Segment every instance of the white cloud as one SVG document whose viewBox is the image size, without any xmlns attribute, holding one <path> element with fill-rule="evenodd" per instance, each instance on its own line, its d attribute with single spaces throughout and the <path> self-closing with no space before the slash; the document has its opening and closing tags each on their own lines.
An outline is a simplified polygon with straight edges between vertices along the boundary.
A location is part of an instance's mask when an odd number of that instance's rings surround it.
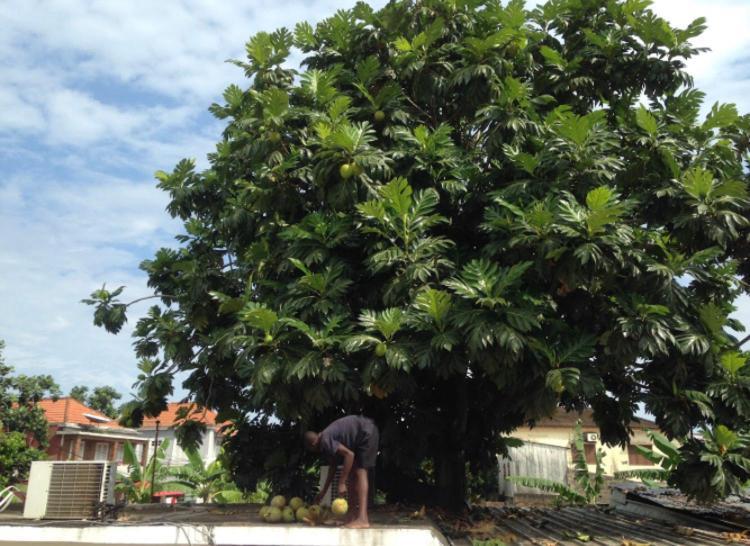
<svg viewBox="0 0 750 546">
<path fill-rule="evenodd" d="M 67 89 L 60 89 L 46 99 L 47 109 L 49 142 L 53 144 L 66 144 L 76 146 L 83 146 L 97 142 L 101 143 L 113 140 L 118 140 L 120 136 L 129 134 L 135 129 L 143 125 L 148 113 L 136 110 L 129 114 L 117 108 L 106 105 L 80 92 Z"/>
<path fill-rule="evenodd" d="M 78 302 L 106 280 L 112 286 L 127 285 L 130 298 L 148 294 L 144 276 L 134 267 L 162 245 L 173 245 L 171 237 L 179 228 L 164 211 L 167 196 L 156 190 L 149 174 L 158 169 L 167 169 L 182 157 L 195 157 L 203 167 L 222 126 L 207 119 L 206 109 L 229 83 L 243 81 L 242 72 L 224 60 L 244 57 L 244 43 L 253 33 L 306 20 L 313 22 L 354 4 L 354 0 L 255 0 L 242 4 L 209 0 L 131 1 L 6 0 L 0 12 L 0 158 L 3 176 L 0 180 L 0 268 L 0 338 L 7 340 L 7 361 L 27 373 L 52 373 L 68 388 L 76 383 L 111 384 L 126 392 L 135 374 L 129 331 L 114 337 L 91 325 L 91 310 Z M 696 45 L 710 45 L 714 50 L 690 63 L 698 85 L 709 93 L 708 100 L 736 101 L 744 112 L 750 110 L 747 63 L 743 71 L 738 66 L 750 43 L 743 26 L 750 18 L 750 3 L 743 0 L 656 0 L 656 11 L 682 27 L 699 15 L 708 15 L 710 30 Z M 750 302 L 743 299 L 739 315 L 750 318 Z M 148 306 L 146 302 L 132 311 L 133 321 Z"/>
<path fill-rule="evenodd" d="M 127 296 L 133 298 L 150 293 L 136 265 L 162 245 L 170 245 L 178 227 L 164 211 L 167 196 L 156 190 L 149 174 L 158 169 L 167 169 L 182 157 L 196 157 L 200 167 L 220 134 L 220 123 L 207 121 L 206 109 L 229 83 L 243 81 L 241 70 L 224 62 L 227 58 L 244 56 L 244 42 L 255 32 L 293 24 L 302 19 L 317 20 L 353 2 L 251 2 L 243 6 L 209 1 L 123 2 L 17 0 L 4 3 L 0 15 L 0 156 L 5 172 L 0 181 L 0 257 L 4 280 L 0 285 L 0 338 L 7 340 L 7 361 L 26 373 L 52 373 L 66 389 L 77 383 L 112 384 L 127 392 L 135 373 L 129 330 L 115 337 L 93 326 L 91 310 L 79 301 L 106 280 L 111 286 L 128 285 Z M 148 301 L 132 309 L 133 321 L 148 307 Z"/>
<path fill-rule="evenodd" d="M 129 285 L 129 296 L 134 297 L 147 294 L 142 275 L 133 269 L 139 261 L 159 246 L 171 244 L 171 233 L 176 230 L 175 223 L 163 212 L 167 197 L 156 192 L 148 182 L 135 183 L 91 171 L 78 170 L 80 181 L 64 183 L 50 182 L 40 191 L 38 181 L 23 176 L 0 182 L 0 232 L 8 235 L 0 239 L 0 266 L 3 272 L 0 295 L 4 311 L 0 315 L 0 336 L 8 342 L 7 361 L 26 373 L 51 373 L 68 387 L 86 378 L 96 384 L 112 381 L 121 389 L 130 386 L 134 365 L 128 333 L 115 337 L 93 327 L 91 309 L 79 302 L 105 280 L 115 285 Z"/>
<path fill-rule="evenodd" d="M 741 112 L 750 112 L 750 35 L 747 31 L 747 24 L 750 19 L 750 3 L 746 0 L 655 0 L 653 6 L 654 11 L 674 25 L 683 28 L 699 17 L 706 17 L 708 28 L 704 34 L 692 41 L 696 47 L 708 47 L 712 50 L 704 53 L 688 61 L 688 71 L 695 76 L 695 86 L 706 92 L 709 105 L 716 101 L 736 103 Z"/>
</svg>

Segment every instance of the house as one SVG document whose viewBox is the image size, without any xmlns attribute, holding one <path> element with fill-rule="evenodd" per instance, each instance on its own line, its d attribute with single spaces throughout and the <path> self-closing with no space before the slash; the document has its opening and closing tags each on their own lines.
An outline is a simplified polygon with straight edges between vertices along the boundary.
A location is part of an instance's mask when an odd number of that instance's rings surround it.
<svg viewBox="0 0 750 546">
<path fill-rule="evenodd" d="M 635 446 L 641 446 L 648 449 L 655 449 L 647 434 L 648 430 L 659 430 L 653 421 L 640 419 L 629 424 L 632 430 L 631 441 L 627 446 L 608 446 L 602 443 L 599 429 L 593 418 L 593 413 L 589 408 L 580 413 L 559 410 L 552 416 L 538 421 L 534 427 L 517 429 L 512 436 L 525 442 L 522 446 L 509 449 L 508 457 L 499 457 L 499 493 L 507 498 L 523 495 L 539 495 L 541 490 L 522 486 L 509 478 L 516 476 L 539 478 L 560 483 L 571 484 L 574 476 L 574 430 L 577 422 L 580 418 L 583 438 L 584 455 L 590 473 L 596 471 L 596 454 L 599 449 L 603 452 L 602 465 L 604 477 L 611 478 L 619 472 L 653 468 L 653 463 L 643 456 Z"/>
<path fill-rule="evenodd" d="M 145 448 L 147 441 L 141 434 L 134 430 L 122 427 L 114 420 L 71 397 L 64 397 L 56 400 L 45 399 L 38 402 L 38 407 L 43 408 L 49 427 L 49 445 L 47 452 L 49 459 L 62 461 L 73 460 L 101 460 L 114 461 L 122 465 L 125 443 L 130 441 L 143 464 L 146 457 Z"/>
<path fill-rule="evenodd" d="M 165 457 L 165 464 L 172 466 L 179 466 L 187 463 L 188 459 L 185 453 L 178 444 L 175 437 L 175 428 L 181 421 L 180 410 L 189 412 L 187 418 L 204 423 L 206 427 L 199 450 L 200 455 L 206 465 L 215 461 L 219 454 L 222 437 L 221 430 L 222 424 L 216 421 L 217 412 L 198 407 L 191 403 L 168 403 L 168 408 L 156 417 L 145 417 L 139 431 L 149 442 L 149 452 L 153 449 L 157 433 L 157 422 L 159 443 L 166 439 L 171 441 Z"/>
<path fill-rule="evenodd" d="M 642 418 L 629 424 L 632 430 L 631 441 L 626 447 L 605 445 L 601 441 L 599 428 L 594 421 L 592 410 L 587 409 L 580 413 L 568 412 L 560 409 L 551 417 L 539 420 L 534 428 L 519 428 L 512 435 L 528 443 L 565 448 L 570 452 L 573 442 L 574 427 L 580 418 L 584 442 L 584 455 L 591 471 L 595 469 L 595 453 L 600 449 L 604 452 L 603 463 L 605 476 L 613 476 L 618 472 L 654 467 L 652 463 L 637 450 L 636 446 L 653 449 L 653 444 L 646 434 L 648 430 L 659 431 L 655 422 Z M 572 452 L 570 459 L 572 463 Z"/>
</svg>

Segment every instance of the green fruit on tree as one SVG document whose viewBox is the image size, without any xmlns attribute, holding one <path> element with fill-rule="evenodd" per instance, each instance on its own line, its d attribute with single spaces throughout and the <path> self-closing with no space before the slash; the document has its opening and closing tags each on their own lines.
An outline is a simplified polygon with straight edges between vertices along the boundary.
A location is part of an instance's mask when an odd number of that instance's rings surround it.
<svg viewBox="0 0 750 546">
<path fill-rule="evenodd" d="M 348 509 L 348 504 L 345 498 L 338 498 L 333 501 L 331 508 L 334 515 L 341 516 L 347 513 Z"/>
<path fill-rule="evenodd" d="M 386 343 L 384 342 L 380 342 L 376 345 L 375 349 L 375 353 L 377 357 L 381 357 L 385 356 L 387 348 Z"/>
<path fill-rule="evenodd" d="M 383 110 L 379 110 L 374 113 L 374 118 L 376 122 L 381 122 L 385 120 L 386 116 L 385 112 L 381 111 Z"/>
<path fill-rule="evenodd" d="M 270 506 L 278 508 L 281 509 L 286 506 L 286 501 L 285 497 L 281 495 L 276 495 L 278 496 L 274 496 L 270 502 Z"/>
<path fill-rule="evenodd" d="M 268 511 L 266 512 L 266 516 L 265 521 L 272 523 L 279 523 L 282 519 L 282 511 L 280 508 L 271 506 L 273 507 L 268 507 Z"/>
<path fill-rule="evenodd" d="M 352 169 L 350 164 L 346 163 L 345 163 L 340 166 L 339 172 L 342 179 L 349 179 L 353 174 Z"/>
<path fill-rule="evenodd" d="M 299 497 L 293 497 L 289 502 L 289 506 L 295 511 L 299 509 L 301 507 L 305 505 L 304 500 Z"/>
<path fill-rule="evenodd" d="M 282 518 L 285 523 L 291 523 L 295 521 L 295 512 L 289 505 L 282 510 Z"/>
<path fill-rule="evenodd" d="M 266 334 L 264 338 L 265 343 L 271 343 L 273 340 L 274 339 L 272 335 L 269 333 L 270 334 Z"/>
<path fill-rule="evenodd" d="M 353 175 L 355 176 L 359 176 L 363 174 L 363 170 L 361 166 L 359 164 L 355 163 L 351 163 L 350 166 Z"/>
<path fill-rule="evenodd" d="M 302 522 L 305 518 L 309 519 L 311 514 L 309 509 L 303 506 L 299 508 L 298 508 L 296 512 L 296 517 L 297 521 Z"/>
<path fill-rule="evenodd" d="M 276 144 L 280 142 L 281 138 L 281 134 L 277 131 L 273 131 L 269 133 L 268 138 L 269 142 Z"/>
</svg>

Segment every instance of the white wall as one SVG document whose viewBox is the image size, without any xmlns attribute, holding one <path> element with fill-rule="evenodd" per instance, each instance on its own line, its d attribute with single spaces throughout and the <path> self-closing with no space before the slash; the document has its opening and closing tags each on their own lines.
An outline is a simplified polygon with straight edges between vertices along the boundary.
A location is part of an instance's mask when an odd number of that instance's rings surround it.
<svg viewBox="0 0 750 546">
<path fill-rule="evenodd" d="M 562 427 L 547 427 L 542 426 L 531 429 L 518 429 L 511 435 L 525 441 L 568 448 L 572 445 L 574 431 L 572 427 L 570 429 Z M 606 475 L 613 475 L 617 472 L 650 467 L 652 465 L 644 466 L 630 465 L 627 448 L 623 448 L 619 446 L 608 446 L 598 441 L 595 447 L 604 451 L 603 464 Z M 631 439 L 631 444 L 643 445 L 652 448 L 652 443 L 643 430 L 634 430 Z M 595 428 L 583 427 L 583 432 L 600 432 Z M 596 465 L 589 465 L 589 470 L 594 471 Z"/>
<path fill-rule="evenodd" d="M 169 439 L 170 443 L 169 449 L 167 450 L 165 462 L 168 466 L 181 466 L 188 463 L 187 457 L 176 441 L 174 429 L 159 429 L 159 440 L 160 444 L 164 439 Z M 209 428 L 204 432 L 199 450 L 205 465 L 212 463 L 218 456 L 220 448 L 220 438 L 213 429 Z M 140 431 L 144 437 L 149 438 L 149 454 L 153 453 L 153 444 L 156 433 L 156 430 L 147 430 L 141 429 Z"/>
</svg>

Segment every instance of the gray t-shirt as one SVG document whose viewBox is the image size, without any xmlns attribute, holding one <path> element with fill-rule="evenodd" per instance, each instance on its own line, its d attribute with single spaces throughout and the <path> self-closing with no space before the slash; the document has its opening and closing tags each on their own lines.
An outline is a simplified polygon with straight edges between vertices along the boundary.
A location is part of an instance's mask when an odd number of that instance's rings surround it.
<svg viewBox="0 0 750 546">
<path fill-rule="evenodd" d="M 320 433 L 320 450 L 322 455 L 328 458 L 337 458 L 336 450 L 338 449 L 339 445 L 343 445 L 355 453 L 360 448 L 360 444 L 366 435 L 364 433 L 371 425 L 371 421 L 365 417 L 354 415 L 349 415 L 336 420 Z"/>
</svg>

